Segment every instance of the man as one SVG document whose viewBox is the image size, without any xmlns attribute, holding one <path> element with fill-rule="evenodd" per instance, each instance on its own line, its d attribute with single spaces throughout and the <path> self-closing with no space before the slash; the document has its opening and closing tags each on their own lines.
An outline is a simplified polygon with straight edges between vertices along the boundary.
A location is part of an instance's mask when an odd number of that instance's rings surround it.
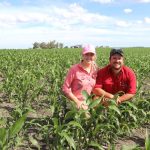
<svg viewBox="0 0 150 150">
<path fill-rule="evenodd" d="M 108 99 L 113 99 L 115 94 L 120 93 L 118 92 L 123 92 L 124 94 L 117 98 L 117 104 L 121 104 L 121 103 L 130 99 L 135 95 L 136 91 L 136 78 L 135 74 L 132 69 L 124 65 L 124 54 L 122 49 L 112 49 L 110 52 L 109 62 L 111 62 L 107 66 L 99 70 L 97 75 L 96 84 L 94 88 L 93 93 L 98 96 L 104 96 L 104 100 L 103 103 L 107 103 Z"/>
</svg>

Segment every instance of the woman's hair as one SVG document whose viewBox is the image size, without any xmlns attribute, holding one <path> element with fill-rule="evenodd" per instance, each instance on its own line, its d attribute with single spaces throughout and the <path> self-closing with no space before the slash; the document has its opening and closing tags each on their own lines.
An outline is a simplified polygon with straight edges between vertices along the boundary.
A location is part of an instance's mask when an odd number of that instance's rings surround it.
<svg viewBox="0 0 150 150">
<path fill-rule="evenodd" d="M 98 71 L 99 68 L 96 62 L 97 61 L 93 61 L 92 63 L 92 67 L 93 67 L 95 71 Z"/>
</svg>

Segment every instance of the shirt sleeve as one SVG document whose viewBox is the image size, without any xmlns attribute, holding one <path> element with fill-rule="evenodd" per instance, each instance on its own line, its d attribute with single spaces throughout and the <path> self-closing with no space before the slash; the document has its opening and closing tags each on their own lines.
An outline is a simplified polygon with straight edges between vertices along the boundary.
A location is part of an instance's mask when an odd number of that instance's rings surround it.
<svg viewBox="0 0 150 150">
<path fill-rule="evenodd" d="M 70 70 L 68 72 L 63 85 L 62 88 L 62 90 L 66 96 L 71 92 L 72 92 L 71 87 L 72 82 L 74 78 L 74 72 L 73 68 L 70 68 Z"/>
<path fill-rule="evenodd" d="M 102 74 L 100 69 L 97 74 L 96 83 L 94 88 L 102 88 L 102 82 L 103 78 L 102 80 Z"/>
<path fill-rule="evenodd" d="M 127 93 L 131 94 L 135 94 L 136 92 L 136 77 L 135 73 L 131 70 L 129 73 L 129 88 L 127 92 Z"/>
</svg>

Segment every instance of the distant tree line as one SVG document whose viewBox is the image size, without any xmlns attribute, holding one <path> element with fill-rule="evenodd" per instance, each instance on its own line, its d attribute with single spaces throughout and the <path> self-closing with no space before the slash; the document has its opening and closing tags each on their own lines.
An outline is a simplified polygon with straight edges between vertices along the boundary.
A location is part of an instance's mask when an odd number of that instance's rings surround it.
<svg viewBox="0 0 150 150">
<path fill-rule="evenodd" d="M 47 42 L 49 43 L 43 42 L 40 43 L 38 42 L 33 43 L 33 49 L 46 49 L 59 48 L 63 48 L 64 47 L 63 43 L 56 42 L 55 40 L 51 41 Z"/>
<path fill-rule="evenodd" d="M 34 42 L 33 45 L 33 49 L 45 49 L 60 48 L 82 48 L 82 44 L 78 44 L 71 46 L 64 46 L 64 44 L 56 41 L 57 40 L 53 40 L 46 43 L 47 42 Z M 111 48 L 109 46 L 105 46 L 101 45 L 102 46 L 97 46 L 94 48 Z"/>
</svg>

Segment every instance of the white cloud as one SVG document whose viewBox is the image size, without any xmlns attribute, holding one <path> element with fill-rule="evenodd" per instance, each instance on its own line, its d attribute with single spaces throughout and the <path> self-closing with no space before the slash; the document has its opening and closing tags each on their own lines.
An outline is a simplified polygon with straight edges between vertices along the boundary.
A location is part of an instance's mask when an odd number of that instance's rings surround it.
<svg viewBox="0 0 150 150">
<path fill-rule="evenodd" d="M 145 17 L 144 19 L 145 23 L 146 23 L 150 24 L 150 17 Z"/>
<path fill-rule="evenodd" d="M 143 24 L 143 21 L 142 20 L 138 20 L 134 22 L 138 24 Z"/>
<path fill-rule="evenodd" d="M 4 9 L 0 9 L 0 32 L 1 34 L 0 39 L 1 43 L 0 44 L 0 48 L 25 48 L 32 47 L 32 45 L 35 41 L 40 42 L 44 41 L 47 42 L 54 39 L 67 45 L 70 45 L 86 43 L 88 42 L 97 45 L 96 43 L 103 45 L 103 44 L 107 45 L 111 45 L 115 44 L 118 45 L 122 45 L 127 44 L 128 41 L 124 42 L 123 38 L 129 39 L 128 37 L 139 43 L 145 39 L 145 43 L 150 38 L 143 38 L 149 36 L 150 29 L 147 24 L 150 23 L 150 18 L 146 17 L 140 20 L 137 17 L 137 20 L 132 19 L 132 20 L 127 19 L 127 17 L 125 21 L 121 16 L 115 16 L 114 18 L 109 16 L 103 15 L 99 12 L 95 13 L 82 7 L 79 4 L 75 3 L 74 4 L 66 5 L 64 7 L 48 5 L 41 8 L 40 6 L 35 7 L 31 6 L 17 7 L 9 7 L 8 10 L 6 5 Z M 135 40 L 137 36 L 144 39 L 142 40 Z M 132 11 L 127 9 L 128 10 L 123 10 L 127 13 Z M 132 45 L 132 40 L 128 42 Z"/>
<path fill-rule="evenodd" d="M 1 40 L 0 48 L 30 48 L 34 42 L 47 42 L 55 39 L 56 41 L 64 43 L 66 45 L 70 46 L 76 44 L 90 43 L 96 46 L 97 45 L 101 45 L 116 46 L 114 47 L 121 46 L 132 46 L 140 44 L 146 46 L 147 46 L 146 43 L 150 43 L 147 41 L 149 40 L 148 35 L 149 37 L 150 28 L 143 28 L 135 26 L 131 26 L 130 28 L 103 28 L 87 27 L 85 28 L 81 26 L 80 28 L 73 28 L 65 30 L 55 29 L 54 31 L 52 28 L 46 27 L 31 27 L 27 29 L 17 29 L 19 28 L 9 29 L 1 31 L 0 42 Z M 146 39 L 142 37 L 147 37 Z M 136 38 L 139 37 L 138 39 Z"/>
<path fill-rule="evenodd" d="M 1 13 L 0 16 L 0 21 L 1 23 L 5 23 L 9 25 L 11 24 L 12 25 L 19 25 L 21 23 L 29 23 L 27 24 L 34 23 L 40 23 L 47 22 L 51 21 L 51 17 L 44 13 L 40 13 L 36 12 L 37 13 L 31 12 L 24 12 L 16 11 L 18 12 L 5 13 Z"/>
<path fill-rule="evenodd" d="M 131 26 L 131 23 L 121 20 L 120 21 L 116 21 L 116 25 L 119 27 L 123 27 L 127 28 L 127 27 Z"/>
<path fill-rule="evenodd" d="M 89 12 L 85 9 L 75 3 L 76 4 L 72 4 L 67 8 L 57 8 L 55 7 L 54 11 L 56 15 L 56 16 L 60 18 L 60 21 L 62 18 L 63 22 L 64 22 L 68 24 L 95 24 L 97 22 L 102 22 L 100 23 L 108 22 L 111 18 L 106 16 L 94 13 L 91 13 Z"/>
<path fill-rule="evenodd" d="M 96 2 L 104 4 L 111 3 L 115 1 L 113 0 L 91 0 L 92 2 Z"/>
<path fill-rule="evenodd" d="M 123 10 L 125 11 L 124 12 L 127 14 L 132 13 L 133 10 L 128 8 Z"/>
<path fill-rule="evenodd" d="M 150 3 L 150 0 L 135 0 L 141 3 Z"/>
<path fill-rule="evenodd" d="M 8 7 L 12 5 L 8 2 L 6 1 L 5 1 L 1 2 L 0 3 L 0 7 Z"/>
<path fill-rule="evenodd" d="M 0 36 L 1 44 L 0 46 L 5 49 L 7 44 L 7 48 L 28 48 L 33 46 L 32 44 L 37 41 L 38 42 L 43 42 L 43 41 L 47 42 L 50 40 L 55 40 L 63 43 L 70 46 L 76 44 L 90 43 L 96 46 L 97 45 L 103 45 L 104 43 L 108 43 L 105 45 L 110 45 L 109 41 L 110 42 L 112 41 L 111 38 L 114 35 L 126 35 L 127 33 L 123 31 L 118 31 L 107 29 L 103 29 L 91 27 L 86 27 L 88 28 L 81 27 L 80 29 L 60 30 L 59 29 L 55 30 L 49 28 L 41 27 L 31 27 L 33 28 L 21 30 L 23 29 L 14 28 L 13 30 L 10 29 L 6 31 L 1 32 L 1 36 L 2 34 L 1 38 Z M 24 45 L 20 43 L 25 43 L 25 45 Z M 15 37 L 14 39 L 14 35 L 15 33 Z M 8 43 L 9 40 L 9 45 Z M 69 44 L 68 42 L 69 40 Z"/>
<path fill-rule="evenodd" d="M 26 26 L 31 24 L 37 26 L 39 25 L 37 24 L 47 25 L 55 28 L 68 29 L 72 27 L 80 25 L 80 26 L 85 25 L 101 25 L 110 22 L 112 18 L 102 15 L 88 12 L 87 10 L 83 8 L 79 5 L 75 4 L 72 4 L 65 8 L 51 7 L 46 8 L 43 12 L 42 10 L 38 11 L 38 8 L 35 12 L 35 10 L 29 10 L 24 11 L 21 9 L 13 10 L 5 12 L 2 11 L 0 14 L 0 24 L 8 24 L 8 26 L 12 26 L 12 27 L 16 26 L 20 26 L 20 27 L 24 25 Z"/>
</svg>

